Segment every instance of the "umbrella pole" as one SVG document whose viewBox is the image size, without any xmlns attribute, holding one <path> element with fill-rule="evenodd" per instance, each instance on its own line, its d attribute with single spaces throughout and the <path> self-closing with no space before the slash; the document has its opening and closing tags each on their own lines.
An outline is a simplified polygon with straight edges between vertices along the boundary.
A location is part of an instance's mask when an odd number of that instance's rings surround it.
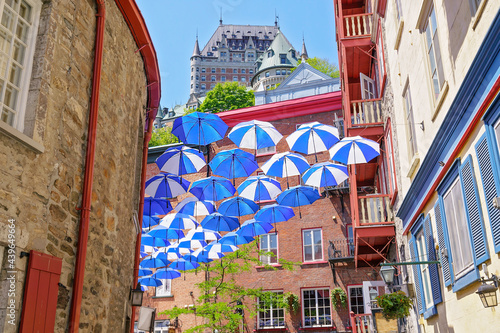
<svg viewBox="0 0 500 333">
<path fill-rule="evenodd" d="M 297 202 L 299 209 L 299 217 L 301 220 L 301 215 L 300 204 L 299 200 L 298 191 L 296 191 Z"/>
<path fill-rule="evenodd" d="M 314 135 L 312 131 L 311 130 L 311 135 L 313 143 L 314 154 L 315 156 L 315 160 L 316 164 L 318 162 L 316 149 L 314 139 Z"/>
<path fill-rule="evenodd" d="M 327 198 L 328 196 L 329 198 L 328 192 L 326 188 L 326 181 L 325 168 L 323 168 L 323 173 L 324 183 L 325 181 L 324 185 Z"/>
<path fill-rule="evenodd" d="M 287 189 L 289 189 L 289 183 L 288 176 L 288 172 L 286 164 L 286 157 L 284 157 L 284 162 L 286 175 L 287 183 Z"/>
</svg>

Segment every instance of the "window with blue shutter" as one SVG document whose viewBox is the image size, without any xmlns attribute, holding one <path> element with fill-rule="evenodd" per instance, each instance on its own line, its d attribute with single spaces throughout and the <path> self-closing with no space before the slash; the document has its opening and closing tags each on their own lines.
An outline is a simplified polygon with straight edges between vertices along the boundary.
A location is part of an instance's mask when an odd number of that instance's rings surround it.
<svg viewBox="0 0 500 333">
<path fill-rule="evenodd" d="M 447 240 L 445 237 L 445 226 L 442 221 L 442 206 L 439 198 L 438 201 L 434 207 L 435 219 L 438 238 L 439 250 L 439 255 L 445 286 L 449 286 L 451 283 L 451 273 L 452 275 L 450 264 L 449 252 L 447 244 L 446 245 Z"/>
<path fill-rule="evenodd" d="M 419 314 L 423 314 L 423 307 L 422 300 L 423 302 L 420 274 L 419 270 L 418 265 L 412 265 L 412 267 L 414 279 L 415 290 L 417 298 L 417 306 Z M 415 243 L 413 239 L 409 241 L 409 247 L 412 260 L 416 260 L 414 259 L 417 258 L 416 254 Z"/>
<path fill-rule="evenodd" d="M 438 264 L 429 264 L 428 267 L 429 272 L 433 304 L 432 308 L 427 309 L 424 314 L 424 318 L 426 319 L 436 314 L 437 314 L 436 305 L 442 302 L 441 285 L 440 281 L 438 268 Z M 427 261 L 436 261 L 437 259 L 435 248 L 435 243 L 431 223 L 430 215 L 427 215 L 424 222 L 424 232 L 427 249 Z"/>
</svg>

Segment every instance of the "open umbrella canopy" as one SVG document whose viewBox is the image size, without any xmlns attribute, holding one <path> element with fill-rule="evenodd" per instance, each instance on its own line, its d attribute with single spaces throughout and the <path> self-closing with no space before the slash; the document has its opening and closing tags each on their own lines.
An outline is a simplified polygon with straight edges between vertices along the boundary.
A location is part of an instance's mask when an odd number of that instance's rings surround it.
<svg viewBox="0 0 500 333">
<path fill-rule="evenodd" d="M 240 235 L 235 232 L 229 232 L 223 236 L 218 242 L 222 244 L 232 245 L 235 246 L 249 243 L 253 241 L 254 237 L 250 236 Z"/>
<path fill-rule="evenodd" d="M 308 186 L 296 186 L 282 192 L 276 199 L 279 204 L 282 205 L 294 207 L 299 207 L 299 215 L 301 218 L 300 207 L 301 206 L 307 205 L 311 204 L 320 198 L 320 196 L 317 191 L 313 188 Z"/>
<path fill-rule="evenodd" d="M 181 142 L 189 144 L 195 144 L 199 146 L 207 145 L 223 138 L 228 128 L 228 126 L 216 114 L 210 113 L 193 112 L 176 119 L 174 121 L 172 129 L 172 134 L 176 135 L 180 140 Z"/>
<path fill-rule="evenodd" d="M 173 198 L 179 195 L 186 193 L 189 187 L 190 183 L 186 180 L 174 175 L 166 173 L 159 173 L 146 181 L 145 186 L 145 194 L 151 196 L 155 198 Z"/>
<path fill-rule="evenodd" d="M 196 221 L 192 216 L 180 213 L 172 213 L 167 215 L 161 219 L 160 226 L 163 226 L 167 228 L 174 229 L 184 230 L 185 229 L 191 229 L 195 228 L 199 225 Z"/>
<path fill-rule="evenodd" d="M 170 246 L 160 248 L 151 256 L 154 258 L 159 258 L 167 261 L 173 261 L 178 259 L 184 255 L 182 254 L 181 253 L 180 248 L 177 247 L 178 244 Z"/>
<path fill-rule="evenodd" d="M 206 164 L 205 159 L 202 153 L 195 149 L 184 146 L 179 147 L 173 147 L 166 150 L 161 156 L 156 159 L 156 163 L 161 171 L 177 175 L 183 175 L 197 172 L 203 168 Z"/>
<path fill-rule="evenodd" d="M 380 155 L 380 151 L 379 144 L 375 141 L 363 138 L 360 136 L 356 136 L 352 137 L 345 137 L 331 148 L 329 151 L 331 159 L 344 164 L 355 164 L 366 163 Z"/>
<path fill-rule="evenodd" d="M 287 185 L 288 183 L 288 177 L 302 174 L 303 172 L 307 170 L 310 166 L 305 157 L 301 155 L 294 153 L 289 152 L 286 152 L 273 155 L 261 168 L 264 173 L 269 176 L 274 176 L 283 178 L 287 177 Z"/>
<path fill-rule="evenodd" d="M 213 201 L 199 200 L 195 197 L 188 197 L 181 201 L 175 208 L 179 213 L 181 213 L 193 216 L 202 216 L 210 214 L 215 212 L 215 207 Z"/>
<path fill-rule="evenodd" d="M 207 263 L 213 261 L 213 259 L 209 258 L 208 257 L 206 253 L 200 252 L 204 249 L 203 248 L 199 248 L 199 249 L 191 253 L 187 254 L 182 257 L 184 260 L 193 262 L 202 263 L 200 262 Z"/>
<path fill-rule="evenodd" d="M 348 171 L 346 166 L 329 162 L 324 162 L 315 164 L 302 175 L 302 179 L 306 185 L 318 187 L 335 186 L 341 183 L 348 178 Z"/>
<path fill-rule="evenodd" d="M 183 249 L 183 248 L 187 249 L 194 250 L 205 247 L 207 244 L 205 241 L 201 240 L 197 240 L 189 239 L 186 237 L 184 238 L 179 240 L 179 244 L 178 245 L 179 249 Z"/>
<path fill-rule="evenodd" d="M 275 199 L 278 194 L 281 193 L 281 187 L 280 183 L 276 180 L 269 177 L 260 175 L 261 176 L 252 176 L 247 178 L 238 188 L 239 196 L 255 201 L 260 201 L 271 200 Z"/>
<path fill-rule="evenodd" d="M 171 263 L 169 267 L 175 269 L 182 271 L 185 271 L 194 269 L 200 266 L 197 262 L 191 261 L 192 262 L 184 260 L 186 259 L 181 258 Z"/>
<path fill-rule="evenodd" d="M 139 279 L 138 282 L 141 286 L 152 286 L 157 287 L 162 285 L 162 281 L 156 278 L 154 278 L 151 276 L 146 276 L 144 277 Z"/>
<path fill-rule="evenodd" d="M 220 151 L 212 160 L 209 164 L 214 174 L 231 179 L 248 176 L 258 169 L 259 167 L 253 155 L 240 149 L 232 149 L 228 150 Z"/>
<path fill-rule="evenodd" d="M 281 222 L 286 221 L 295 216 L 292 208 L 291 207 L 275 204 L 270 204 L 272 205 L 267 205 L 261 208 L 255 215 L 255 220 L 260 221 L 271 223 Z"/>
<path fill-rule="evenodd" d="M 140 268 L 138 271 L 138 276 L 144 276 L 153 274 L 152 270 L 148 269 Z"/>
<path fill-rule="evenodd" d="M 326 151 L 339 141 L 339 133 L 337 128 L 329 125 L 325 125 L 318 122 L 313 122 L 300 125 L 298 129 L 286 138 L 286 140 L 291 150 L 300 152 L 306 154 L 315 154 L 318 152 Z"/>
<path fill-rule="evenodd" d="M 169 267 L 167 268 L 161 268 L 156 271 L 155 274 L 152 275 L 153 278 L 160 279 L 167 279 L 171 280 L 177 278 L 181 276 L 181 274 L 179 271 Z"/>
<path fill-rule="evenodd" d="M 154 237 L 146 233 L 146 234 L 141 235 L 141 246 L 163 247 L 171 245 L 169 244 L 171 243 L 167 241 L 167 239 L 160 237 Z"/>
<path fill-rule="evenodd" d="M 238 216 L 238 217 L 246 215 L 253 214 L 259 210 L 259 206 L 253 201 L 249 199 L 242 197 L 237 196 L 225 200 L 221 203 L 218 210 L 220 214 L 227 216 Z"/>
<path fill-rule="evenodd" d="M 273 229 L 273 227 L 270 223 L 261 221 L 256 221 L 255 219 L 251 219 L 244 222 L 241 227 L 236 233 L 240 236 L 244 236 L 255 237 L 259 235 L 266 234 L 271 230 Z"/>
<path fill-rule="evenodd" d="M 223 253 L 234 252 L 238 250 L 239 248 L 235 245 L 230 244 L 226 243 L 221 243 L 218 241 L 211 243 L 204 248 L 205 252 L 206 251 L 217 253 Z"/>
<path fill-rule="evenodd" d="M 146 228 L 150 229 L 150 228 L 159 224 L 160 222 L 160 218 L 152 216 L 144 215 L 143 214 L 142 224 L 142 228 Z"/>
<path fill-rule="evenodd" d="M 257 120 L 248 121 L 240 123 L 233 127 L 228 136 L 238 147 L 242 148 L 257 149 L 275 146 L 281 140 L 282 136 L 271 123 Z"/>
<path fill-rule="evenodd" d="M 170 262 L 170 261 L 159 258 L 155 258 L 152 256 L 146 256 L 140 263 L 140 267 L 145 268 L 154 268 L 163 267 L 167 266 Z"/>
<path fill-rule="evenodd" d="M 147 233 L 147 235 L 157 238 L 170 239 L 179 239 L 183 237 L 184 237 L 184 232 L 183 234 L 182 230 L 174 229 L 169 228 L 162 225 L 159 225 Z"/>
<path fill-rule="evenodd" d="M 143 215 L 150 216 L 164 215 L 168 213 L 173 210 L 173 208 L 171 204 L 168 200 L 159 198 L 147 197 L 144 200 L 144 206 Z"/>
<path fill-rule="evenodd" d="M 185 237 L 194 240 L 199 240 L 207 242 L 211 241 L 215 241 L 221 238 L 221 235 L 217 232 L 213 230 L 208 229 L 204 229 L 204 228 L 200 226 L 195 229 L 190 230 Z"/>
<path fill-rule="evenodd" d="M 232 196 L 236 191 L 232 183 L 226 178 L 214 176 L 204 178 L 193 182 L 189 191 L 200 200 L 205 200 L 218 201 Z"/>
<path fill-rule="evenodd" d="M 193 255 L 206 257 L 207 258 L 212 260 L 217 259 L 219 259 L 225 256 L 225 255 L 223 252 L 217 251 L 217 248 L 215 248 L 211 250 L 207 249 L 208 245 L 204 248 L 202 248 L 197 250 L 193 252 Z"/>
<path fill-rule="evenodd" d="M 206 216 L 201 223 L 201 226 L 205 229 L 217 231 L 219 232 L 224 231 L 231 231 L 239 227 L 239 223 L 237 218 L 226 216 L 216 212 Z"/>
</svg>

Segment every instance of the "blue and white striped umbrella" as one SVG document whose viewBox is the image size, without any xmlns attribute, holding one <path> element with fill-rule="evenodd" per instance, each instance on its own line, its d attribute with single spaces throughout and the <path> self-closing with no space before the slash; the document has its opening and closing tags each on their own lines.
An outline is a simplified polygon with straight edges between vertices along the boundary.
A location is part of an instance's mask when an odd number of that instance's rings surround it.
<svg viewBox="0 0 500 333">
<path fill-rule="evenodd" d="M 279 193 L 281 193 L 281 187 L 280 183 L 276 180 L 266 176 L 261 175 L 259 176 L 252 176 L 247 178 L 238 188 L 239 196 L 255 201 L 259 201 L 274 200 Z"/>
<path fill-rule="evenodd" d="M 191 229 L 195 228 L 199 225 L 196 221 L 192 216 L 180 213 L 172 213 L 167 215 L 161 219 L 160 226 L 163 226 L 167 228 L 174 229 L 182 230 L 187 229 Z"/>
<path fill-rule="evenodd" d="M 161 156 L 156 159 L 156 163 L 159 167 L 160 171 L 180 176 L 186 174 L 195 173 L 202 169 L 207 164 L 202 153 L 195 149 L 184 146 L 180 147 L 173 147 L 166 150 Z"/>
<path fill-rule="evenodd" d="M 190 183 L 186 180 L 174 175 L 166 173 L 161 173 L 154 176 L 147 180 L 145 186 L 145 194 L 155 198 L 174 198 L 182 194 L 186 193 L 189 187 Z"/>
<path fill-rule="evenodd" d="M 286 152 L 273 155 L 261 168 L 264 173 L 269 176 L 274 176 L 283 178 L 287 177 L 287 188 L 288 186 L 288 177 L 302 174 L 303 172 L 307 170 L 310 166 L 305 157 L 301 155 L 294 153 L 289 152 Z"/>
<path fill-rule="evenodd" d="M 253 241 L 255 237 L 249 236 L 240 235 L 235 232 L 229 232 L 223 236 L 218 242 L 222 244 L 227 244 L 235 246 L 249 243 Z"/>
<path fill-rule="evenodd" d="M 276 201 L 281 205 L 289 206 L 294 207 L 299 207 L 299 216 L 301 219 L 300 207 L 306 205 L 312 204 L 313 203 L 320 198 L 318 191 L 311 187 L 307 186 L 296 186 L 284 191 L 277 197 Z"/>
<path fill-rule="evenodd" d="M 223 231 L 231 231 L 239 227 L 239 223 L 237 218 L 226 216 L 216 212 L 206 216 L 202 221 L 201 226 L 205 229 L 212 230 L 220 232 Z"/>
<path fill-rule="evenodd" d="M 152 246 L 142 245 L 141 243 L 140 250 L 140 257 L 142 258 L 151 254 L 155 252 L 156 251 L 156 247 Z"/>
<path fill-rule="evenodd" d="M 179 271 L 169 267 L 167 268 L 161 268 L 156 271 L 155 274 L 152 275 L 153 278 L 160 279 L 167 279 L 171 280 L 177 278 L 181 276 L 181 274 Z"/>
<path fill-rule="evenodd" d="M 159 248 L 153 255 L 152 253 L 152 257 L 170 261 L 173 261 L 178 259 L 182 257 L 183 255 L 177 245 L 173 245 L 171 246 Z"/>
<path fill-rule="evenodd" d="M 317 162 L 317 152 L 326 151 L 339 141 L 339 133 L 337 128 L 329 125 L 325 125 L 318 122 L 312 122 L 310 123 L 302 124 L 298 129 L 286 138 L 286 140 L 291 150 L 300 152 L 306 154 L 315 154 Z"/>
<path fill-rule="evenodd" d="M 215 241 L 221 238 L 222 236 L 216 231 L 208 229 L 204 229 L 204 228 L 200 226 L 195 229 L 190 230 L 185 237 L 194 240 L 199 240 L 207 242 L 211 241 Z"/>
<path fill-rule="evenodd" d="M 378 143 L 372 140 L 366 139 L 359 136 L 347 137 L 344 138 L 336 144 L 329 150 L 331 159 L 344 164 L 355 164 L 366 163 L 380 155 L 380 148 Z"/>
<path fill-rule="evenodd" d="M 240 149 L 233 149 L 221 151 L 212 159 L 209 164 L 212 170 L 213 174 L 231 179 L 233 179 L 233 186 L 235 178 L 246 177 L 253 173 L 259 167 L 253 155 Z"/>
<path fill-rule="evenodd" d="M 195 197 L 188 197 L 181 201 L 174 209 L 180 213 L 181 213 L 193 216 L 201 216 L 208 215 L 215 212 L 215 207 L 213 201 L 199 200 Z"/>
<path fill-rule="evenodd" d="M 151 276 L 145 276 L 145 277 L 138 279 L 138 283 L 142 286 L 140 287 L 148 286 L 152 286 L 157 287 L 162 285 L 162 281 Z"/>
<path fill-rule="evenodd" d="M 218 115 L 211 113 L 194 112 L 175 119 L 172 129 L 172 134 L 176 135 L 180 140 L 182 142 L 188 144 L 194 144 L 199 146 L 206 145 L 221 139 L 225 136 L 228 126 L 222 121 Z"/>
<path fill-rule="evenodd" d="M 295 215 L 291 207 L 275 204 L 270 204 L 272 205 L 267 205 L 263 207 L 256 213 L 254 218 L 258 221 L 262 221 L 270 223 L 283 222 L 288 220 Z"/>
<path fill-rule="evenodd" d="M 183 234 L 182 230 L 174 229 L 169 228 L 162 225 L 159 225 L 147 233 L 147 235 L 152 236 L 156 238 L 171 239 L 179 239 L 184 237 L 184 232 Z"/>
<path fill-rule="evenodd" d="M 237 196 L 225 200 L 221 203 L 218 210 L 220 214 L 227 216 L 231 216 L 240 217 L 242 216 L 256 213 L 259 209 L 259 205 L 258 205 L 253 201 L 243 197 Z"/>
<path fill-rule="evenodd" d="M 348 178 L 348 171 L 346 166 L 329 162 L 322 162 L 314 165 L 303 174 L 302 178 L 305 184 L 306 185 L 318 187 L 332 186 L 336 186 L 344 181 Z"/>
<path fill-rule="evenodd" d="M 207 244 L 205 241 L 201 240 L 196 240 L 185 237 L 185 238 L 179 240 L 179 244 L 178 245 L 179 249 L 187 249 L 194 250 L 205 247 Z"/>
<path fill-rule="evenodd" d="M 199 248 L 199 249 L 191 253 L 185 255 L 181 258 L 187 261 L 195 262 L 200 263 L 207 263 L 213 261 L 213 259 L 209 258 L 206 253 L 207 252 L 202 252 L 203 250 L 203 248 Z"/>
<path fill-rule="evenodd" d="M 175 269 L 182 271 L 185 271 L 194 269 L 200 266 L 198 263 L 194 262 L 186 261 L 185 259 L 181 258 L 171 263 L 169 267 Z"/>
<path fill-rule="evenodd" d="M 218 241 L 211 243 L 204 248 L 207 251 L 217 253 L 223 253 L 234 252 L 238 250 L 239 248 L 235 245 L 230 244 L 226 243 L 222 243 Z"/>
<path fill-rule="evenodd" d="M 214 260 L 215 259 L 219 259 L 225 256 L 226 255 L 222 252 L 218 252 L 217 249 L 218 248 L 211 249 L 214 247 L 210 247 L 208 250 L 207 248 L 210 244 L 205 247 L 201 249 L 199 249 L 193 252 L 193 255 L 206 257 L 206 258 Z"/>
<path fill-rule="evenodd" d="M 282 136 L 271 123 L 257 120 L 253 120 L 251 121 L 243 122 L 238 124 L 232 128 L 228 135 L 228 136 L 239 148 L 257 149 L 275 146 L 281 140 Z"/>
<path fill-rule="evenodd" d="M 251 219 L 244 222 L 241 227 L 236 233 L 240 236 L 246 236 L 255 237 L 263 234 L 267 234 L 269 231 L 273 229 L 273 227 L 270 223 L 261 221 L 258 221 L 254 219 Z"/>
<path fill-rule="evenodd" d="M 169 243 L 165 238 L 159 237 L 154 237 L 146 233 L 146 234 L 141 235 L 141 246 L 163 247 L 170 245 L 170 241 Z"/>
<path fill-rule="evenodd" d="M 189 191 L 196 197 L 200 200 L 205 200 L 218 201 L 232 196 L 236 191 L 232 183 L 227 179 L 222 177 L 212 176 L 210 177 L 204 178 L 193 182 Z"/>
</svg>

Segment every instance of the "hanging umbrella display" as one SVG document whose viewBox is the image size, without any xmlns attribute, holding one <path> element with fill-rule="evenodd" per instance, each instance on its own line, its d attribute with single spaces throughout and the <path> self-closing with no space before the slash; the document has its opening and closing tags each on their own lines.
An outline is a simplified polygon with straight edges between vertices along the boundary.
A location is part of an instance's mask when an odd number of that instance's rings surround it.
<svg viewBox="0 0 500 333">
<path fill-rule="evenodd" d="M 247 177 L 259 168 L 254 156 L 251 154 L 240 149 L 232 149 L 230 150 L 225 150 L 218 153 L 209 164 L 214 174 L 228 178 L 233 180 L 233 186 L 234 184 L 234 178 Z"/>
<path fill-rule="evenodd" d="M 155 274 L 152 275 L 153 278 L 160 279 L 167 279 L 171 280 L 177 278 L 181 276 L 181 274 L 179 271 L 169 267 L 167 268 L 161 268 L 157 270 L 156 270 Z"/>
<path fill-rule="evenodd" d="M 216 114 L 210 113 L 193 112 L 176 119 L 174 121 L 172 129 L 172 134 L 176 135 L 182 143 L 193 144 L 200 146 L 209 144 L 223 138 L 228 128 L 228 126 Z"/>
<path fill-rule="evenodd" d="M 159 258 L 155 258 L 152 256 L 146 256 L 140 263 L 140 267 L 145 268 L 154 268 L 163 267 L 167 266 L 170 262 L 170 261 Z"/>
<path fill-rule="evenodd" d="M 184 271 L 191 270 L 196 268 L 200 266 L 197 262 L 191 261 L 192 262 L 184 260 L 186 259 L 181 258 L 171 263 L 169 267 L 177 270 Z"/>
<path fill-rule="evenodd" d="M 145 276 L 145 277 L 138 279 L 138 283 L 142 286 L 152 286 L 157 287 L 162 285 L 162 281 L 156 278 L 154 278 L 151 276 Z"/>
<path fill-rule="evenodd" d="M 168 200 L 159 198 L 147 197 L 144 200 L 144 204 L 143 215 L 148 216 L 152 216 L 165 215 L 169 213 L 169 212 L 173 210 L 173 208 L 171 204 Z"/>
<path fill-rule="evenodd" d="M 200 200 L 205 200 L 218 201 L 230 197 L 234 194 L 236 190 L 232 184 L 228 179 L 222 177 L 212 176 L 210 177 L 204 178 L 193 182 L 189 191 Z"/>
<path fill-rule="evenodd" d="M 242 216 L 256 213 L 259 209 L 259 205 L 258 205 L 253 201 L 249 199 L 237 196 L 224 200 L 221 204 L 218 211 L 223 215 L 228 216 L 234 216 L 238 217 L 238 219 Z"/>
<path fill-rule="evenodd" d="M 345 137 L 331 148 L 329 151 L 331 159 L 344 164 L 355 164 L 366 163 L 380 155 L 380 151 L 379 144 L 375 141 L 363 138 L 360 136 L 356 136 L 352 137 Z"/>
<path fill-rule="evenodd" d="M 299 217 L 301 218 L 300 206 L 302 206 L 311 204 L 320 198 L 320 196 L 314 188 L 306 186 L 295 186 L 281 193 L 276 199 L 279 204 L 282 205 L 294 207 L 299 207 Z"/>
<path fill-rule="evenodd" d="M 205 248 L 199 249 L 193 252 L 193 255 L 200 256 L 213 260 L 215 259 L 219 259 L 225 256 L 226 255 L 222 252 L 218 252 L 217 249 L 218 248 L 210 248 L 213 250 L 207 249 L 208 245 Z"/>
<path fill-rule="evenodd" d="M 175 244 L 177 245 L 174 245 L 166 247 L 161 248 L 152 255 L 152 257 L 157 258 L 159 258 L 168 261 L 174 261 L 182 257 L 181 250 L 177 247 L 178 243 Z"/>
<path fill-rule="evenodd" d="M 255 237 L 259 235 L 266 234 L 271 230 L 273 229 L 273 227 L 270 223 L 261 221 L 258 221 L 254 219 L 251 219 L 244 222 L 241 227 L 236 233 L 240 236 L 248 237 Z"/>
<path fill-rule="evenodd" d="M 154 237 L 148 234 L 145 234 L 141 235 L 141 246 L 163 247 L 170 245 L 170 241 L 169 243 L 165 238 L 158 237 Z"/>
<path fill-rule="evenodd" d="M 140 250 L 140 257 L 142 258 L 149 255 L 154 252 L 156 248 L 152 246 L 142 245 L 141 243 Z"/>
<path fill-rule="evenodd" d="M 172 213 L 167 215 L 161 219 L 160 226 L 163 226 L 167 228 L 174 229 L 182 230 L 189 229 L 193 229 L 200 225 L 196 222 L 192 216 L 180 213 Z"/>
<path fill-rule="evenodd" d="M 289 152 L 286 152 L 273 155 L 261 168 L 264 173 L 269 176 L 274 176 L 284 178 L 286 177 L 287 181 L 287 187 L 289 187 L 288 178 L 290 176 L 300 175 L 310 167 L 306 159 L 302 156 L 298 154 Z"/>
<path fill-rule="evenodd" d="M 213 261 L 213 259 L 207 257 L 206 253 L 202 252 L 200 252 L 204 249 L 202 248 L 199 249 L 191 253 L 185 255 L 181 258 L 187 261 L 195 262 L 200 263 L 207 263 Z"/>
<path fill-rule="evenodd" d="M 197 240 L 189 239 L 186 237 L 183 239 L 179 240 L 179 244 L 178 246 L 181 252 L 182 252 L 182 249 L 187 249 L 194 250 L 205 247 L 207 244 L 205 241 L 201 240 Z"/>
<path fill-rule="evenodd" d="M 139 268 L 138 272 L 138 276 L 144 277 L 142 276 L 144 276 L 153 274 L 152 270 L 149 269 Z"/>
<path fill-rule="evenodd" d="M 195 229 L 190 230 L 185 237 L 194 240 L 199 240 L 207 242 L 219 240 L 222 236 L 217 232 L 212 230 L 206 229 L 204 229 L 204 228 L 200 226 Z"/>
<path fill-rule="evenodd" d="M 234 252 L 238 250 L 239 248 L 235 245 L 229 244 L 227 240 L 226 243 L 221 243 L 220 241 L 216 241 L 211 243 L 204 248 L 205 251 L 216 253 L 223 253 Z"/>
<path fill-rule="evenodd" d="M 308 155 L 310 154 L 314 154 L 317 163 L 317 153 L 319 152 L 326 151 L 339 141 L 339 133 L 337 127 L 322 124 L 318 122 L 313 122 L 300 125 L 298 129 L 286 138 L 286 140 L 291 150 L 303 153 Z"/>
<path fill-rule="evenodd" d="M 168 149 L 159 157 L 155 161 L 158 166 L 160 171 L 180 176 L 191 173 L 195 173 L 202 169 L 206 164 L 205 159 L 202 153 L 195 149 L 184 146 L 179 147 L 173 147 Z"/>
<path fill-rule="evenodd" d="M 229 232 L 223 236 L 218 242 L 222 244 L 226 244 L 235 246 L 249 243 L 253 241 L 255 237 L 249 236 L 240 235 L 235 232 Z"/>
<path fill-rule="evenodd" d="M 243 183 L 238 186 L 238 190 L 239 196 L 255 201 L 262 201 L 271 200 L 275 199 L 278 194 L 281 193 L 281 187 L 280 183 L 276 180 L 269 177 L 260 175 L 261 176 L 252 176 L 247 178 Z"/>
<path fill-rule="evenodd" d="M 147 233 L 147 235 L 157 238 L 162 238 L 166 240 L 168 239 L 172 240 L 173 239 L 179 239 L 183 237 L 184 237 L 184 232 L 183 234 L 182 230 L 174 229 L 169 228 L 162 225 L 159 225 Z"/>
<path fill-rule="evenodd" d="M 318 187 L 335 186 L 339 184 L 348 179 L 348 171 L 346 166 L 329 162 L 324 162 L 315 164 L 302 175 L 302 179 L 306 185 Z"/>
<path fill-rule="evenodd" d="M 278 222 L 283 222 L 288 220 L 295 215 L 291 207 L 275 204 L 270 204 L 272 205 L 267 205 L 263 207 L 255 214 L 254 218 L 258 221 L 262 221 L 274 224 Z M 276 224 L 275 227 L 276 230 Z"/>
<path fill-rule="evenodd" d="M 142 224 L 142 228 L 144 229 L 148 229 L 149 232 L 150 228 L 155 226 L 159 224 L 160 222 L 160 218 L 152 216 L 143 215 Z"/>
<path fill-rule="evenodd" d="M 208 215 L 215 212 L 215 207 L 213 201 L 199 200 L 194 197 L 187 197 L 175 207 L 177 212 L 185 214 L 197 217 L 197 216 L 201 216 Z"/>
<path fill-rule="evenodd" d="M 263 121 L 254 120 L 246 122 L 243 122 L 233 127 L 227 136 L 239 147 L 257 150 L 257 149 L 275 146 L 281 140 L 282 136 L 271 123 Z"/>
<path fill-rule="evenodd" d="M 203 220 L 200 225 L 205 229 L 212 230 L 219 232 L 224 231 L 231 231 L 239 227 L 239 223 L 237 218 L 229 217 L 230 216 L 225 216 L 219 213 L 213 213 L 206 216 Z"/>
<path fill-rule="evenodd" d="M 145 184 L 145 194 L 151 196 L 155 198 L 174 198 L 182 194 L 186 193 L 189 187 L 190 183 L 186 180 L 174 175 L 165 173 L 161 173 L 154 176 L 147 180 Z"/>
</svg>

